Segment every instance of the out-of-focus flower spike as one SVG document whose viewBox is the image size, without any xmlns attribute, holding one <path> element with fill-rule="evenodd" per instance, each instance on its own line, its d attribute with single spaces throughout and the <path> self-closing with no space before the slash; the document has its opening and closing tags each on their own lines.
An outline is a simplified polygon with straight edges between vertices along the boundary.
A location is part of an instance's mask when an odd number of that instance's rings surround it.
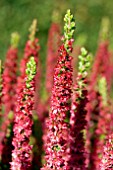
<svg viewBox="0 0 113 170">
<path fill-rule="evenodd" d="M 20 68 L 21 76 L 20 76 L 18 81 L 19 81 L 21 85 L 21 82 L 24 78 L 25 74 L 26 64 L 31 56 L 34 56 L 37 61 L 38 53 L 40 48 L 39 43 L 39 41 L 36 37 L 35 39 L 35 35 L 37 30 L 37 21 L 38 20 L 34 19 L 31 26 L 30 27 L 30 32 L 29 39 L 26 43 L 25 49 L 24 52 L 24 56 L 21 61 L 20 66 Z"/>
<path fill-rule="evenodd" d="M 55 10 L 53 13 L 52 17 L 52 21 L 53 21 L 50 27 L 48 37 L 47 47 L 48 46 L 47 52 L 46 67 L 46 87 L 47 95 L 48 105 L 50 105 L 50 98 L 53 85 L 53 81 L 54 71 L 55 66 L 57 62 L 58 54 L 58 48 L 60 44 L 60 25 L 58 21 L 59 15 L 58 11 Z"/>
<path fill-rule="evenodd" d="M 4 110 L 4 114 L 2 114 L 2 120 L 0 130 L 0 156 L 4 154 L 6 155 L 7 159 L 1 161 L 5 161 L 11 158 L 8 158 L 7 153 L 3 153 L 5 148 L 5 147 L 9 147 L 8 149 L 10 154 L 11 146 L 6 146 L 5 143 L 6 143 L 5 140 L 7 141 L 7 137 L 6 137 L 10 130 L 9 129 L 10 125 L 13 120 L 13 114 L 9 114 L 12 113 L 14 113 L 15 109 L 15 99 L 17 84 L 17 65 L 18 55 L 18 51 L 17 47 L 19 42 L 19 37 L 18 33 L 13 33 L 11 36 L 11 44 L 8 50 L 6 55 L 6 59 L 4 63 L 4 70 L 2 76 L 3 87 L 2 88 L 2 107 Z M 10 137 L 10 134 L 9 135 Z"/>
<path fill-rule="evenodd" d="M 84 48 L 81 48 L 81 55 L 79 55 L 79 62 L 78 73 L 76 81 L 74 88 L 74 93 L 72 97 L 72 102 L 70 120 L 70 131 L 69 146 L 70 144 L 69 153 L 69 157 L 70 155 L 69 161 L 69 165 L 70 169 L 68 170 L 82 169 L 86 170 L 86 154 L 85 145 L 84 134 L 87 123 L 86 118 L 87 111 L 86 110 L 86 105 L 88 101 L 87 82 L 87 76 L 88 70 L 90 67 L 90 63 L 91 57 Z"/>
<path fill-rule="evenodd" d="M 87 109 L 88 111 L 88 118 L 87 116 L 88 124 L 88 128 L 87 135 L 89 139 L 86 141 L 90 141 L 88 145 L 90 146 L 87 146 L 91 149 L 86 148 L 90 151 L 89 165 L 91 169 L 95 169 L 94 159 L 96 159 L 97 155 L 95 156 L 96 144 L 97 144 L 96 139 L 97 141 L 96 135 L 96 131 L 100 115 L 100 107 L 101 103 L 102 103 L 100 99 L 100 95 L 98 91 L 97 84 L 98 86 L 98 79 L 101 77 L 105 77 L 105 78 L 107 82 L 107 86 L 108 92 L 110 92 L 112 79 L 112 72 L 111 55 L 109 51 L 109 31 L 108 31 L 110 27 L 109 24 L 109 19 L 106 19 L 106 18 L 102 20 L 102 25 L 100 31 L 100 36 L 98 48 L 96 54 L 94 63 L 92 68 L 91 75 L 90 83 L 89 88 L 90 89 L 89 94 L 89 101 Z"/>
<path fill-rule="evenodd" d="M 101 42 L 105 41 L 109 39 L 109 34 L 110 30 L 109 32 L 110 28 L 110 19 L 107 17 L 103 17 L 102 20 L 101 24 L 100 33 L 99 38 L 100 36 L 99 41 Z"/>
<path fill-rule="evenodd" d="M 99 115 L 97 127 L 95 133 L 95 146 L 93 154 L 93 168 L 98 170 L 99 168 L 100 163 L 102 158 L 103 157 L 102 152 L 105 142 L 107 136 L 112 133 L 112 127 L 113 123 L 112 118 L 112 109 L 111 105 L 112 107 L 110 100 L 108 98 L 108 92 L 106 79 L 105 77 L 101 77 L 98 83 L 98 90 L 100 94 L 99 101 L 99 113 L 100 111 Z"/>
<path fill-rule="evenodd" d="M 96 54 L 95 61 L 93 65 L 91 78 L 92 80 L 91 85 L 93 89 L 96 84 L 98 80 L 98 75 L 105 76 L 106 80 L 107 80 L 108 88 L 110 91 L 112 76 L 112 68 L 111 59 L 111 55 L 109 51 L 109 35 L 110 23 L 109 18 L 103 18 L 102 21 L 100 32 L 100 36 L 98 49 Z"/>
</svg>

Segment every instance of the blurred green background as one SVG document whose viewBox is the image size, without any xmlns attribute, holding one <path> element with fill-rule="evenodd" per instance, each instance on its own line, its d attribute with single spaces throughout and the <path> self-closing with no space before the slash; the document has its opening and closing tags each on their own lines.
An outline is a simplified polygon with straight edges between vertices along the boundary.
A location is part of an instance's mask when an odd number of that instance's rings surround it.
<svg viewBox="0 0 113 170">
<path fill-rule="evenodd" d="M 40 58 L 42 63 L 42 67 L 45 68 L 45 64 L 47 41 L 48 31 L 51 23 L 52 21 L 52 15 L 54 10 L 58 10 L 59 14 L 60 14 L 59 21 L 63 29 L 63 18 L 65 14 L 66 10 L 70 8 L 72 13 L 74 14 L 76 22 L 76 27 L 77 27 L 75 35 L 75 41 L 77 40 L 76 39 L 81 33 L 86 35 L 87 36 L 87 40 L 85 45 L 90 52 L 95 53 L 97 47 L 98 41 L 98 36 L 102 17 L 107 16 L 110 18 L 111 24 L 111 29 L 112 31 L 113 23 L 113 1 L 111 0 L 108 1 L 104 0 L 49 0 L 0 0 L 0 58 L 4 60 L 7 49 L 10 43 L 10 34 L 15 31 L 19 32 L 19 33 L 21 37 L 19 48 L 20 52 L 19 56 L 22 57 L 25 43 L 28 37 L 28 29 L 31 24 L 33 19 L 37 17 L 38 23 L 38 28 L 39 30 L 37 34 L 37 37 L 39 37 L 41 47 L 40 54 Z M 110 39 L 111 43 L 110 48 L 112 48 L 113 46 L 113 42 L 112 33 L 110 33 Z"/>
</svg>

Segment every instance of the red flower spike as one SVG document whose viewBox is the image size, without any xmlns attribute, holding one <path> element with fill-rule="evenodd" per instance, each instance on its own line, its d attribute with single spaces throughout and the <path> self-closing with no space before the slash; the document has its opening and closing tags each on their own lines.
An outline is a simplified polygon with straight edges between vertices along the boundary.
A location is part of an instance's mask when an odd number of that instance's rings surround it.
<svg viewBox="0 0 113 170">
<path fill-rule="evenodd" d="M 86 105 L 88 103 L 88 99 L 87 84 L 86 78 L 87 74 L 87 71 L 90 65 L 90 57 L 91 56 L 87 55 L 87 51 L 83 48 L 81 50 L 82 54 L 79 56 L 80 62 L 79 66 L 79 70 L 74 88 L 74 93 L 72 97 L 71 115 L 70 118 L 70 127 L 69 146 L 69 162 L 68 160 L 69 166 L 69 170 L 85 170 L 86 168 L 86 159 L 85 142 L 84 136 L 85 130 L 87 124 L 86 117 L 87 114 Z"/>
<path fill-rule="evenodd" d="M 49 115 L 49 119 L 47 123 L 48 133 L 45 135 L 47 135 L 45 143 L 46 153 L 45 160 L 46 158 L 46 164 L 43 169 L 62 169 L 67 170 L 68 165 L 67 164 L 67 154 L 66 154 L 68 146 L 68 141 L 69 125 L 66 121 L 68 111 L 69 113 L 70 107 L 69 101 L 71 97 L 72 76 L 72 69 L 71 64 L 72 56 L 71 58 L 65 49 L 63 44 L 59 51 L 60 55 L 58 60 L 57 65 L 55 68 L 54 81 L 54 86 L 52 91 L 51 106 L 51 111 Z"/>
<path fill-rule="evenodd" d="M 14 124 L 15 122 L 13 131 L 14 133 L 14 137 L 12 143 L 14 147 L 14 149 L 12 152 L 12 162 L 10 163 L 11 165 L 11 170 L 25 170 L 30 168 L 31 167 L 32 155 L 32 146 L 29 144 L 29 140 L 32 132 L 32 126 L 33 122 L 32 117 L 32 110 L 34 110 L 34 103 L 35 85 L 35 77 L 34 77 L 36 74 L 36 62 L 34 59 L 34 57 L 31 57 L 29 63 L 28 62 L 26 71 L 27 75 L 24 80 L 25 80 L 21 87 L 19 95 L 18 93 L 16 109 Z"/>
<path fill-rule="evenodd" d="M 11 45 L 6 55 L 6 60 L 4 64 L 4 70 L 2 76 L 3 87 L 2 88 L 2 99 L 1 97 L 2 104 L 4 108 L 4 113 L 2 117 L 2 123 L 0 129 L 0 148 L 0 157 L 1 155 L 4 147 L 6 146 L 1 143 L 6 143 L 3 141 L 7 140 L 5 139 L 8 129 L 8 127 L 12 121 L 13 117 L 12 115 L 10 120 L 9 115 L 9 114 L 14 112 L 15 110 L 15 99 L 17 84 L 17 74 L 16 76 L 17 70 L 17 66 L 18 54 L 18 50 L 17 48 L 19 40 L 19 36 L 18 33 L 13 33 L 11 36 Z"/>
</svg>

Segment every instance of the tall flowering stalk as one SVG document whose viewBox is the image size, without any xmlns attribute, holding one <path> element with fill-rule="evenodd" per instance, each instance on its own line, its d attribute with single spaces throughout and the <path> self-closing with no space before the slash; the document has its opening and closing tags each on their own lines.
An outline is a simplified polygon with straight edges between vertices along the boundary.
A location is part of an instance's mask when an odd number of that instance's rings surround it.
<svg viewBox="0 0 113 170">
<path fill-rule="evenodd" d="M 36 66 L 36 62 L 34 58 L 35 57 L 30 57 L 30 59 L 27 65 L 26 73 L 25 82 L 24 81 L 21 87 L 20 92 L 18 95 L 16 109 L 15 117 L 14 122 L 14 127 L 13 131 L 14 133 L 14 137 L 12 143 L 14 147 L 14 150 L 12 151 L 12 155 L 11 170 L 25 170 L 30 168 L 32 159 L 32 147 L 29 143 L 30 138 L 32 131 L 31 129 L 32 127 L 33 122 L 32 117 L 32 111 L 34 108 L 34 103 L 35 85 Z"/>
<path fill-rule="evenodd" d="M 58 59 L 57 64 L 55 68 L 54 79 L 54 83 L 52 92 L 51 105 L 51 110 L 49 114 L 49 119 L 47 123 L 47 136 L 45 145 L 46 153 L 45 157 L 46 161 L 45 166 L 41 169 L 45 170 L 49 170 L 52 169 L 56 170 L 57 169 L 62 170 L 60 169 L 67 170 L 68 166 L 67 161 L 68 157 L 67 152 L 68 144 L 69 124 L 66 120 L 69 112 L 70 110 L 70 103 L 69 103 L 71 96 L 72 90 L 71 92 L 72 80 L 72 69 L 71 62 L 72 58 L 69 54 L 72 50 L 72 42 L 73 42 L 72 38 L 74 31 L 75 26 L 75 22 L 73 22 L 73 14 L 72 16 L 69 9 L 66 14 L 64 19 L 65 23 L 64 30 L 63 44 L 60 46 Z"/>
<path fill-rule="evenodd" d="M 54 69 L 57 61 L 58 55 L 58 50 L 60 38 L 60 27 L 58 23 L 52 23 L 49 31 L 48 40 L 48 45 L 47 43 L 48 47 L 47 53 L 46 68 L 46 89 L 49 95 L 50 98 L 52 87 L 53 87 L 53 83 Z"/>
<path fill-rule="evenodd" d="M 21 61 L 20 66 L 20 76 L 18 78 L 18 83 L 17 94 L 19 91 L 18 92 L 19 88 L 20 86 L 21 88 L 21 83 L 23 82 L 26 75 L 25 71 L 26 67 L 26 64 L 29 60 L 31 56 L 34 56 L 37 61 L 37 59 L 40 47 L 39 44 L 39 40 L 36 38 L 35 37 L 36 32 L 37 28 L 37 21 L 38 20 L 34 19 L 32 24 L 29 30 L 30 32 L 29 39 L 26 43 L 26 45 L 24 51 L 24 56 Z"/>
<path fill-rule="evenodd" d="M 91 83 L 92 89 L 97 82 L 98 80 L 98 75 L 104 76 L 106 78 L 109 89 L 111 85 L 112 75 L 112 68 L 110 55 L 109 48 L 109 38 L 108 40 L 109 34 L 109 19 L 107 18 L 103 18 L 102 22 L 102 26 L 100 27 L 102 27 L 100 31 L 100 39 L 97 51 L 95 58 L 95 63 L 94 61 L 91 77 L 92 81 Z"/>
<path fill-rule="evenodd" d="M 112 76 L 111 74 L 112 72 L 110 60 L 109 45 L 108 37 L 109 29 L 109 20 L 107 19 L 103 19 L 102 22 L 102 27 L 100 31 L 100 36 L 99 43 L 92 70 L 91 75 L 89 87 L 89 102 L 87 106 L 88 114 L 87 119 L 88 123 L 87 130 L 87 149 L 89 153 L 89 169 L 95 169 L 94 159 L 96 159 L 94 152 L 95 152 L 96 144 L 96 131 L 99 119 L 100 113 L 100 95 L 97 86 L 99 76 L 105 77 L 107 81 L 108 87 L 109 90 L 111 86 L 111 80 Z"/>
<path fill-rule="evenodd" d="M 46 75 L 45 86 L 47 94 L 48 95 L 44 95 L 46 96 L 45 101 L 41 101 L 43 100 L 38 96 L 37 97 L 37 101 L 36 99 L 37 103 L 36 102 L 38 117 L 41 122 L 44 123 L 44 119 L 45 119 L 48 113 L 48 111 L 50 107 L 50 98 L 52 90 L 53 84 L 54 69 L 57 62 L 58 54 L 58 50 L 60 39 L 60 25 L 58 23 L 54 22 L 53 22 L 50 27 L 48 36 L 47 49 L 46 67 Z M 38 90 L 39 92 L 39 87 Z"/>
<path fill-rule="evenodd" d="M 11 36 L 11 44 L 10 48 L 9 48 L 6 56 L 6 60 L 4 64 L 4 70 L 2 76 L 3 87 L 2 90 L 2 99 L 1 97 L 2 104 L 2 108 L 4 108 L 4 113 L 2 117 L 2 121 L 0 131 L 0 155 L 2 154 L 3 146 L 4 148 L 3 143 L 4 139 L 7 133 L 8 126 L 10 125 L 11 121 L 9 118 L 9 114 L 15 110 L 15 97 L 16 93 L 17 79 L 17 74 L 16 76 L 17 71 L 17 67 L 18 51 L 17 46 L 18 48 L 19 37 L 18 33 L 13 33 Z"/>
<path fill-rule="evenodd" d="M 113 134 L 109 135 L 108 134 L 106 141 L 106 143 L 103 149 L 103 157 L 102 157 L 100 165 L 99 170 L 112 170 L 113 168 Z"/>
<path fill-rule="evenodd" d="M 71 115 L 70 118 L 70 135 L 69 142 L 70 146 L 69 153 L 70 157 L 69 160 L 69 164 L 70 170 L 85 170 L 86 168 L 85 162 L 86 158 L 85 147 L 84 131 L 87 123 L 86 120 L 86 116 L 87 112 L 86 109 L 86 105 L 88 101 L 87 82 L 86 77 L 87 79 L 87 70 L 89 69 L 90 63 L 90 55 L 88 55 L 86 50 L 83 48 L 81 48 L 81 54 L 79 57 L 79 69 L 74 88 L 74 93 L 72 97 Z"/>
<path fill-rule="evenodd" d="M 102 156 L 102 151 L 105 143 L 106 137 L 106 136 L 112 132 L 112 127 L 113 123 L 112 118 L 112 109 L 110 105 L 111 105 L 109 101 L 108 102 L 107 88 L 107 84 L 106 79 L 105 77 L 101 77 L 98 84 L 99 84 L 99 91 L 100 95 L 99 100 L 99 113 L 100 111 L 98 120 L 97 129 L 95 131 L 95 140 L 96 144 L 93 152 L 93 168 L 96 170 L 100 169 L 99 168 L 99 165 L 103 155 Z"/>
</svg>

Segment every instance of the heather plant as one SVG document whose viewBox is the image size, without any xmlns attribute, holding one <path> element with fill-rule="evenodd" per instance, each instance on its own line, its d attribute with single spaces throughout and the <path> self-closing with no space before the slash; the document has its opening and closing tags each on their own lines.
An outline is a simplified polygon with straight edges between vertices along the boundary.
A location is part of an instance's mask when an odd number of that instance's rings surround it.
<svg viewBox="0 0 113 170">
<path fill-rule="evenodd" d="M 68 114 L 70 110 L 70 105 L 69 100 L 71 99 L 71 95 L 72 91 L 71 92 L 72 80 L 72 68 L 71 64 L 72 56 L 71 58 L 70 53 L 72 50 L 72 44 L 73 40 L 72 38 L 74 31 L 75 26 L 75 22 L 73 20 L 73 14 L 72 16 L 69 9 L 66 14 L 64 19 L 65 23 L 64 29 L 63 44 L 60 46 L 59 51 L 58 60 L 55 68 L 54 79 L 51 101 L 51 110 L 49 114 L 49 118 L 47 123 L 47 127 L 48 129 L 46 133 L 46 137 L 45 144 L 46 145 L 45 149 L 45 158 L 46 162 L 43 168 L 41 169 L 68 169 L 68 161 L 67 163 L 68 156 L 67 152 L 68 146 L 69 123 L 69 122 L 66 121 Z"/>
<path fill-rule="evenodd" d="M 25 82 L 23 82 L 19 93 L 17 99 L 17 103 L 15 115 L 13 133 L 14 131 L 14 137 L 12 143 L 14 147 L 14 150 L 12 151 L 12 155 L 11 170 L 19 170 L 28 169 L 31 167 L 32 155 L 32 146 L 29 144 L 30 138 L 32 131 L 32 126 L 33 122 L 32 118 L 32 114 L 34 103 L 35 85 L 35 78 L 37 66 L 36 62 L 34 57 L 31 56 L 29 61 L 27 64 L 26 73 Z"/>
<path fill-rule="evenodd" d="M 22 80 L 23 82 L 26 74 L 25 73 L 26 68 L 26 64 L 31 56 L 34 56 L 37 61 L 38 53 L 40 48 L 38 40 L 38 38 L 35 38 L 35 36 L 37 28 L 37 21 L 38 20 L 34 19 L 32 24 L 29 30 L 30 31 L 29 38 L 29 39 L 26 43 L 24 51 L 24 55 L 20 63 L 20 75 L 18 79 L 18 84 L 17 93 L 18 93 L 19 86 L 21 87 Z"/>
<path fill-rule="evenodd" d="M 94 170 L 108 170 L 113 169 L 113 160 L 112 155 L 113 141 L 113 110 L 111 94 L 112 92 L 112 76 L 113 72 L 112 65 L 112 58 L 109 47 L 110 46 L 109 35 L 109 18 L 104 18 L 102 22 L 102 27 L 100 33 L 98 47 L 95 57 L 91 57 L 83 46 L 87 43 L 86 39 L 87 35 L 83 33 L 79 34 L 74 45 L 74 41 L 73 37 L 75 28 L 75 23 L 70 11 L 68 9 L 64 19 L 65 23 L 64 28 L 64 34 L 61 38 L 62 41 L 60 43 L 60 33 L 61 29 L 60 14 L 61 9 L 57 8 L 52 12 L 54 13 L 52 23 L 48 35 L 47 46 L 47 57 L 45 61 L 42 56 L 43 51 L 46 47 L 41 42 L 41 63 L 39 60 L 39 53 L 40 47 L 38 38 L 36 38 L 37 26 L 37 21 L 35 18 L 29 30 L 30 32 L 29 37 L 25 45 L 23 58 L 18 60 L 18 46 L 19 37 L 17 33 L 12 34 L 11 45 L 6 55 L 6 59 L 2 67 L 0 62 L 0 170 L 32 170 L 41 170 L 85 170 L 89 169 Z M 92 63 L 91 73 L 88 71 Z M 45 63 L 46 69 L 42 69 Z M 43 24 L 48 25 L 44 20 Z M 23 42 L 24 37 L 20 38 Z M 19 66 L 19 70 L 17 70 L 17 65 Z M 91 46 L 87 46 L 88 50 Z M 20 65 L 16 63 L 20 61 Z M 79 29 L 80 24 L 79 22 L 78 27 Z M 39 29 L 43 32 L 42 28 Z"/>
<path fill-rule="evenodd" d="M 81 48 L 81 55 L 79 55 L 79 62 L 78 73 L 74 87 L 74 91 L 72 97 L 72 102 L 70 120 L 70 128 L 69 147 L 69 156 L 70 154 L 69 163 L 69 169 L 78 170 L 84 169 L 85 170 L 86 168 L 85 161 L 86 163 L 86 158 L 85 141 L 84 137 L 85 129 L 87 124 L 86 119 L 87 110 L 86 109 L 86 105 L 88 101 L 87 82 L 87 78 L 88 70 L 90 66 L 90 59 L 91 57 L 84 48 Z"/>
<path fill-rule="evenodd" d="M 17 75 L 16 77 L 17 69 L 18 52 L 19 34 L 17 33 L 13 33 L 11 36 L 11 44 L 8 50 L 6 55 L 6 59 L 4 64 L 4 68 L 2 76 L 2 88 L 1 105 L 2 109 L 4 112 L 1 116 L 0 136 L 0 156 L 3 163 L 4 164 L 11 159 L 11 151 L 12 147 L 9 145 L 8 147 L 8 137 L 12 136 L 11 135 L 11 124 L 13 120 L 13 114 L 15 110 L 15 98 L 17 83 Z M 6 151 L 9 150 L 8 154 L 4 151 Z M 9 154 L 9 159 L 8 157 Z M 5 160 L 4 158 L 5 156 Z"/>
<path fill-rule="evenodd" d="M 88 125 L 86 146 L 89 153 L 89 169 L 96 169 L 96 164 L 94 163 L 97 158 L 96 152 L 97 142 L 95 141 L 99 140 L 97 138 L 96 130 L 98 126 L 99 117 L 101 117 L 100 114 L 101 110 L 100 108 L 101 102 L 100 97 L 101 99 L 101 96 L 98 89 L 98 81 L 100 78 L 101 77 L 105 77 L 107 82 L 107 87 L 110 92 L 112 74 L 111 76 L 112 71 L 111 66 L 111 58 L 109 50 L 109 20 L 105 18 L 102 21 L 102 25 L 100 30 L 99 43 L 95 58 L 92 68 L 92 71 L 90 76 L 89 91 L 89 102 L 87 106 L 88 113 L 87 117 Z"/>
<path fill-rule="evenodd" d="M 47 53 L 46 68 L 46 89 L 49 97 L 49 99 L 51 95 L 51 91 L 53 86 L 53 81 L 54 69 L 57 61 L 58 55 L 58 50 L 60 39 L 60 25 L 57 23 L 53 22 L 51 25 L 48 36 L 48 45 L 47 43 L 48 48 Z"/>
<path fill-rule="evenodd" d="M 112 118 L 112 114 L 111 103 L 109 99 L 108 101 L 108 89 L 106 81 L 106 79 L 107 78 L 103 77 L 99 79 L 99 84 L 98 82 L 100 96 L 99 101 L 99 113 L 100 111 L 98 121 L 97 128 L 95 132 L 96 137 L 95 139 L 96 143 L 95 148 L 94 158 L 93 162 L 94 160 L 95 169 L 99 169 L 100 162 L 102 158 L 103 155 L 102 154 L 103 148 L 105 144 L 105 142 L 107 135 L 111 133 L 112 131 L 112 124 L 113 126 Z"/>
</svg>

